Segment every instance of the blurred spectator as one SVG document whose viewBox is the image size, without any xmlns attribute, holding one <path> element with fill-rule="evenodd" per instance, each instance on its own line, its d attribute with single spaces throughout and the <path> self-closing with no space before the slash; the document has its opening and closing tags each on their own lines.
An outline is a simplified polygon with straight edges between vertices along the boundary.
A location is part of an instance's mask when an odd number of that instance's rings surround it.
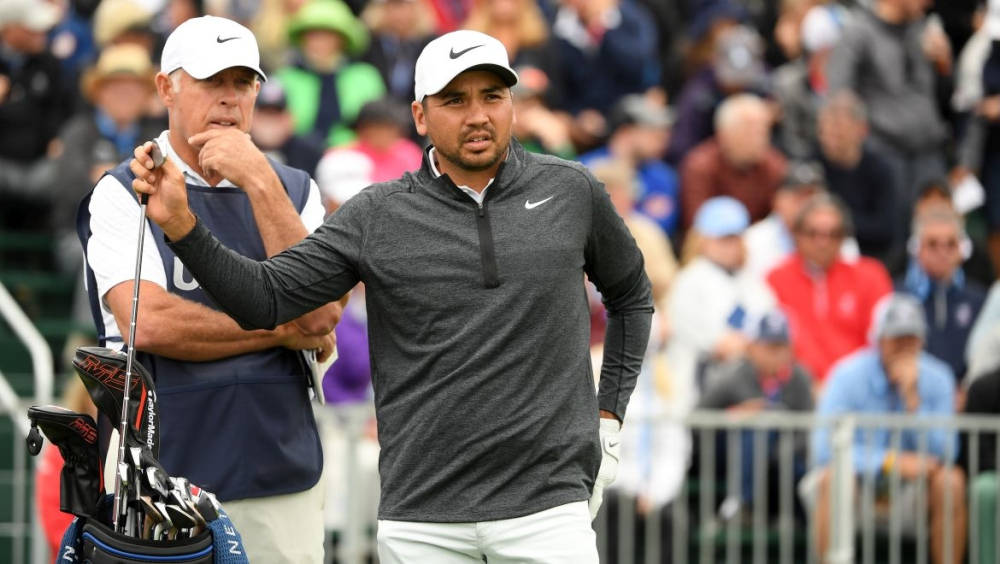
<svg viewBox="0 0 1000 564">
<path fill-rule="evenodd" d="M 776 69 L 774 76 L 774 95 L 781 108 L 781 118 L 778 124 L 778 144 L 789 157 L 796 159 L 814 158 L 816 154 L 816 122 L 820 100 L 827 94 L 826 64 L 833 49 L 839 40 L 848 18 L 848 12 L 843 6 L 836 4 L 820 4 L 809 9 L 801 23 L 802 56 Z"/>
<path fill-rule="evenodd" d="M 978 466 L 972 468 L 971 444 L 966 433 L 961 434 L 961 443 L 959 449 L 959 464 L 965 471 L 972 481 L 970 494 L 977 512 L 974 521 L 978 533 L 974 535 L 979 541 L 978 552 L 979 562 L 996 562 L 998 551 L 998 540 L 996 532 L 999 475 L 997 464 L 997 435 L 992 432 L 979 433 L 977 454 Z M 967 400 L 964 412 L 970 415 L 1000 417 L 1000 366 L 974 381 L 968 389 Z"/>
<path fill-rule="evenodd" d="M 961 52 L 975 31 L 974 21 L 977 10 L 984 4 L 983 0 L 933 0 L 932 11 L 940 15 L 944 30 L 955 53 Z"/>
<path fill-rule="evenodd" d="M 628 161 L 610 158 L 591 161 L 589 165 L 596 178 L 603 183 L 616 210 L 623 219 L 644 257 L 644 268 L 650 280 L 658 325 L 664 332 L 658 336 L 655 331 L 650 339 L 652 344 L 661 346 L 666 343 L 668 322 L 666 316 L 669 295 L 678 267 L 670 241 L 660 227 L 636 208 L 641 190 L 636 171 Z M 603 342 L 603 335 L 599 342 Z"/>
<path fill-rule="evenodd" d="M 744 356 L 726 366 L 710 381 L 699 402 L 699 409 L 725 410 L 747 416 L 766 411 L 810 411 L 814 408 L 812 377 L 795 361 L 792 350 L 789 326 L 786 317 L 777 310 L 747 318 L 744 331 L 749 342 Z M 742 456 L 739 462 L 730 461 L 741 466 L 741 502 L 753 503 L 754 486 L 755 432 L 744 429 L 741 433 Z M 767 473 L 777 475 L 779 466 L 776 430 L 766 433 L 766 449 Z M 796 483 L 805 473 L 805 444 L 797 449 L 794 471 Z M 767 487 L 767 491 L 777 492 L 778 488 Z M 777 503 L 768 503 L 769 507 L 776 507 Z"/>
<path fill-rule="evenodd" d="M 27 214 L 14 203 L 20 201 L 33 203 L 40 212 L 45 210 L 46 192 L 54 179 L 54 168 L 47 156 L 49 145 L 70 113 L 73 98 L 62 79 L 60 63 L 47 49 L 46 33 L 61 19 L 60 9 L 45 0 L 3 0 L 0 4 L 0 133 L 0 217 L 0 223 L 35 228 L 46 227 L 46 221 L 38 221 L 44 214 Z"/>
<path fill-rule="evenodd" d="M 294 132 L 293 118 L 287 109 L 287 97 L 283 86 L 277 81 L 262 82 L 257 98 L 250 134 L 255 144 L 269 157 L 278 162 L 305 171 L 313 177 L 323 152 Z"/>
<path fill-rule="evenodd" d="M 79 201 L 90 191 L 106 170 L 131 157 L 136 146 L 159 135 L 168 126 L 164 120 L 147 118 L 145 113 L 154 92 L 153 76 L 155 72 L 146 49 L 133 44 L 107 46 L 96 63 L 86 71 L 81 81 L 81 89 L 88 106 L 74 115 L 62 128 L 58 139 L 59 153 L 55 160 L 57 182 L 51 186 L 51 226 L 58 238 L 58 262 L 63 272 L 76 273 L 82 264 L 82 251 L 76 231 L 76 212 Z"/>
<path fill-rule="evenodd" d="M 800 212 L 794 224 L 795 252 L 769 274 L 767 280 L 790 321 L 793 330 L 795 355 L 820 384 L 824 381 L 831 366 L 846 355 L 864 346 L 868 341 L 868 330 L 873 308 L 879 299 L 891 292 L 892 283 L 884 267 L 872 258 L 860 257 L 855 261 L 845 260 L 840 254 L 844 239 L 853 233 L 849 213 L 837 196 L 821 194 L 809 201 Z"/>
<path fill-rule="evenodd" d="M 890 251 L 896 239 L 898 216 L 895 210 L 895 182 L 892 169 L 883 156 L 865 144 L 869 134 L 867 113 L 864 103 L 849 91 L 841 91 L 828 99 L 819 110 L 818 129 L 820 156 L 830 192 L 842 198 L 850 211 L 855 229 L 855 235 L 862 254 L 883 260 Z"/>
<path fill-rule="evenodd" d="M 730 0 L 709 0 L 692 4 L 689 24 L 685 28 L 686 33 L 682 45 L 683 68 L 679 76 L 681 85 L 692 77 L 710 66 L 716 54 L 720 39 L 733 28 L 746 22 L 749 13 L 743 6 Z M 680 89 L 673 89 L 670 93 L 676 93 Z"/>
<path fill-rule="evenodd" d="M 775 46 L 780 52 L 781 56 L 787 61 L 792 61 L 802 56 L 804 49 L 804 34 L 803 23 L 810 10 L 817 4 L 821 4 L 821 0 L 780 0 L 780 10 L 773 31 L 769 39 L 771 43 L 769 53 L 773 58 Z"/>
<path fill-rule="evenodd" d="M 474 0 L 427 0 L 435 17 L 436 29 L 436 34 L 441 35 L 455 30 L 460 29 L 461 25 L 468 17 L 473 5 Z"/>
<path fill-rule="evenodd" d="M 372 31 L 371 44 L 363 59 L 378 69 L 389 94 L 401 101 L 408 102 L 412 101 L 414 96 L 414 71 L 416 60 L 423 48 L 432 38 L 433 25 L 430 16 L 421 0 L 375 0 L 370 2 L 362 17 Z"/>
<path fill-rule="evenodd" d="M 986 373 L 1000 368 L 1000 281 L 992 283 L 985 303 L 969 335 L 967 342 L 967 358 L 969 365 L 966 381 L 967 385 L 976 378 Z"/>
<path fill-rule="evenodd" d="M 676 172 L 661 160 L 668 146 L 673 115 L 668 108 L 657 104 L 644 95 L 632 94 L 624 97 L 617 103 L 609 118 L 610 135 L 606 145 L 581 156 L 580 161 L 589 166 L 593 161 L 610 158 L 621 159 L 637 171 L 639 183 L 638 210 L 656 222 L 667 235 L 674 236 L 677 227 L 679 212 L 679 184 Z"/>
<path fill-rule="evenodd" d="M 290 53 L 289 48 L 288 23 L 297 11 L 309 2 L 309 0 L 261 0 L 258 12 L 254 18 L 250 27 L 258 41 L 260 47 L 262 68 L 270 74 L 275 70 L 289 64 Z"/>
<path fill-rule="evenodd" d="M 713 121 L 720 107 L 728 97 L 741 93 L 765 94 L 767 89 L 765 82 L 766 74 L 762 59 L 763 43 L 759 35 L 752 29 L 744 26 L 724 28 L 716 44 L 710 67 L 703 69 L 687 81 L 679 95 L 676 104 L 678 120 L 673 129 L 673 134 L 667 157 L 668 162 L 679 164 L 698 145 L 711 137 L 713 133 Z"/>
<path fill-rule="evenodd" d="M 966 234 L 963 219 L 950 209 L 938 207 L 916 217 L 908 248 L 912 258 L 904 278 L 896 280 L 896 289 L 914 295 L 923 305 L 928 323 L 925 345 L 928 352 L 947 363 L 959 382 L 966 374 L 966 348 L 968 337 L 986 299 L 986 289 L 973 280 L 967 280 L 961 268 L 962 261 L 971 254 L 971 242 Z"/>
<path fill-rule="evenodd" d="M 592 162 L 590 166 L 596 178 L 604 184 L 615 207 L 624 220 L 644 256 L 644 267 L 651 283 L 654 302 L 656 306 L 649 344 L 630 407 L 631 416 L 655 418 L 684 409 L 679 403 L 685 396 L 672 379 L 663 353 L 669 334 L 666 303 L 678 268 L 668 239 L 658 226 L 635 209 L 638 188 L 635 170 L 626 161 L 606 159 Z M 645 518 L 650 512 L 660 510 L 678 494 L 687 464 L 690 440 L 680 423 L 654 424 L 645 422 L 636 424 L 631 431 L 622 434 L 622 455 L 628 462 L 623 464 L 614 488 L 636 499 L 638 515 Z M 601 333 L 598 348 L 603 346 L 603 319 L 600 319 Z M 599 300 L 591 311 L 604 309 Z"/>
<path fill-rule="evenodd" d="M 1000 11 L 1000 5 L 994 0 L 989 0 L 989 14 L 985 25 L 991 44 L 982 72 L 983 82 L 983 97 L 975 111 L 976 120 L 983 123 L 982 151 L 977 156 L 982 162 L 980 176 L 985 192 L 985 214 L 989 231 L 988 238 L 989 251 L 994 267 L 1000 271 L 1000 20 L 996 19 Z"/>
<path fill-rule="evenodd" d="M 921 350 L 927 326 L 920 305 L 911 295 L 893 294 L 880 303 L 874 319 L 874 344 L 845 359 L 834 368 L 819 403 L 817 414 L 826 417 L 850 413 L 873 414 L 910 414 L 916 416 L 942 416 L 954 414 L 955 382 L 948 366 Z M 901 436 L 901 450 L 893 451 L 890 429 L 854 433 L 854 463 L 857 476 L 874 475 L 878 481 L 876 488 L 884 492 L 891 473 L 898 472 L 903 481 L 903 491 L 898 499 L 892 499 L 904 521 L 901 527 L 916 532 L 916 520 L 928 517 L 918 504 L 917 480 L 927 479 L 927 506 L 929 513 L 932 562 L 962 562 L 966 541 L 966 491 L 965 474 L 960 468 L 944 465 L 953 461 L 957 453 L 956 433 L 942 428 L 926 430 L 926 455 L 919 452 L 922 432 L 904 429 Z M 824 467 L 831 462 L 831 432 L 827 425 L 814 432 L 813 443 L 817 463 L 821 468 L 816 526 L 820 560 L 825 559 L 829 545 L 831 496 L 829 471 Z M 951 531 L 945 531 L 945 510 L 951 511 Z M 945 534 L 951 535 L 951 554 L 945 554 Z"/>
<path fill-rule="evenodd" d="M 775 194 L 772 207 L 773 211 L 765 218 L 752 225 L 747 231 L 744 237 L 748 253 L 746 269 L 749 276 L 759 280 L 764 280 L 771 270 L 780 264 L 795 251 L 793 232 L 794 222 L 806 203 L 815 195 L 826 192 L 827 186 L 821 167 L 814 163 L 806 162 L 798 162 L 789 164 L 787 173 Z M 841 250 L 841 257 L 847 260 L 853 260 L 858 256 L 857 243 L 852 237 L 845 237 Z"/>
<path fill-rule="evenodd" d="M 536 0 L 475 0 L 468 18 L 462 28 L 481 32 L 496 38 L 506 47 L 512 67 L 528 64 L 544 69 L 548 73 L 552 72 L 548 26 Z"/>
<path fill-rule="evenodd" d="M 740 94 L 728 98 L 719 108 L 715 116 L 715 135 L 691 151 L 681 165 L 681 182 L 682 228 L 686 229 L 691 225 L 694 215 L 704 201 L 711 197 L 725 195 L 738 199 L 747 207 L 752 221 L 758 221 L 768 215 L 775 192 L 786 172 L 787 161 L 770 143 L 772 115 L 766 103 L 752 94 Z"/>
<path fill-rule="evenodd" d="M 745 352 L 747 341 L 740 330 L 745 315 L 770 310 L 775 300 L 766 286 L 744 276 L 742 272 L 745 256 L 742 234 L 750 224 L 746 208 L 736 199 L 726 196 L 718 196 L 705 201 L 695 217 L 693 229 L 698 235 L 700 243 L 697 256 L 682 268 L 675 279 L 668 307 L 672 337 L 667 350 L 674 379 L 682 385 L 702 389 L 709 373 L 722 363 L 736 359 Z"/>
<path fill-rule="evenodd" d="M 322 158 L 317 168 L 317 182 L 331 212 L 355 193 L 372 183 L 383 182 L 399 178 L 405 173 L 419 168 L 423 157 L 422 150 L 408 137 L 412 126 L 412 118 L 406 106 L 394 99 L 386 98 L 366 103 L 361 109 L 354 126 L 357 136 L 355 141 L 347 145 L 329 150 Z"/>
<path fill-rule="evenodd" d="M 939 25 L 924 19 L 925 2 L 910 0 L 875 0 L 871 10 L 859 9 L 849 24 L 828 63 L 828 78 L 832 94 L 847 89 L 854 91 L 867 106 L 872 132 L 870 143 L 886 157 L 895 178 L 899 239 L 905 238 L 914 199 L 919 188 L 927 179 L 942 176 L 947 172 L 942 149 L 949 133 L 940 113 L 937 95 L 939 82 L 951 74 L 952 57 L 948 39 Z"/>
<path fill-rule="evenodd" d="M 616 101 L 626 94 L 643 92 L 658 83 L 657 73 L 659 66 L 656 30 L 646 9 L 632 0 L 561 0 L 561 5 L 552 28 L 555 43 L 553 53 L 557 60 L 558 72 L 550 77 L 561 96 L 560 108 L 577 118 L 582 128 L 589 136 L 602 133 L 601 117 L 606 116 Z"/>
<path fill-rule="evenodd" d="M 145 48 L 152 58 L 158 46 L 158 37 L 152 28 L 153 15 L 145 5 L 135 0 L 101 0 L 95 13 L 93 23 L 94 39 L 98 47 L 102 49 L 112 45 L 127 43 L 133 43 Z"/>
<path fill-rule="evenodd" d="M 518 83 L 512 87 L 512 94 L 515 101 L 518 118 L 513 126 L 513 136 L 530 152 L 553 155 L 570 160 L 576 159 L 576 152 L 571 140 L 570 125 L 565 117 L 551 110 L 547 103 L 550 82 L 546 73 L 537 67 L 521 66 L 515 69 L 519 77 Z"/>
<path fill-rule="evenodd" d="M 914 220 L 933 210 L 942 208 L 957 213 L 953 200 L 951 190 L 947 181 L 943 179 L 929 181 L 922 187 L 914 206 Z M 983 287 L 989 287 L 996 278 L 993 266 L 987 252 L 979 242 L 969 238 L 971 253 L 962 264 L 962 269 L 967 280 L 973 280 Z M 897 248 L 888 256 L 885 262 L 893 279 L 905 276 L 910 260 L 910 255 L 904 245 Z"/>
<path fill-rule="evenodd" d="M 351 291 L 351 296 L 335 329 L 338 353 L 337 358 L 326 372 L 322 384 L 327 403 L 333 406 L 351 403 L 359 403 L 372 401 L 372 378 L 369 353 L 368 326 L 364 285 L 360 284 Z"/>
<path fill-rule="evenodd" d="M 364 103 L 382 97 L 385 93 L 385 87 L 377 69 L 367 63 L 351 61 L 350 57 L 358 56 L 366 50 L 369 42 L 369 32 L 341 0 L 312 0 L 297 12 L 289 22 L 288 32 L 290 41 L 296 50 L 296 64 L 278 70 L 275 75 L 286 89 L 289 110 L 293 117 L 297 133 L 304 136 L 317 147 L 322 148 L 344 144 L 354 138 L 349 126 L 355 119 Z"/>
</svg>

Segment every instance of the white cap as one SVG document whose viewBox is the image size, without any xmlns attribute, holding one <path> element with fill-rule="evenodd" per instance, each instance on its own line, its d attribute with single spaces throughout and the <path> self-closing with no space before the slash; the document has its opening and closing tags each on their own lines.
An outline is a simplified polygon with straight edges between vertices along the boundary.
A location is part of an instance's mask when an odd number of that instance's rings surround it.
<svg viewBox="0 0 1000 564">
<path fill-rule="evenodd" d="M 42 0 L 0 0 L 0 27 L 10 24 L 19 24 L 34 32 L 46 32 L 55 26 L 60 20 L 62 16 L 61 10 L 52 3 Z"/>
<path fill-rule="evenodd" d="M 339 206 L 372 184 L 373 180 L 374 164 L 370 157 L 358 151 L 350 149 L 336 149 L 325 154 L 318 164 L 315 175 L 318 187 L 325 198 L 334 202 Z"/>
<path fill-rule="evenodd" d="M 510 66 L 506 49 L 500 41 L 488 35 L 479 32 L 467 30 L 459 30 L 444 35 L 432 41 L 425 47 L 417 60 L 415 70 L 415 100 L 421 103 L 425 96 L 437 94 L 456 77 L 463 72 L 470 70 L 490 70 L 496 72 L 509 87 L 518 83 L 518 76 Z"/>
<path fill-rule="evenodd" d="M 175 29 L 167 39 L 161 56 L 161 71 L 167 74 L 182 68 L 195 79 L 205 79 L 225 69 L 235 67 L 246 67 L 256 72 L 266 82 L 266 76 L 260 68 L 260 59 L 257 41 L 249 29 L 229 19 L 211 16 L 203 16 L 187 20 Z"/>
<path fill-rule="evenodd" d="M 803 19 L 800 29 L 803 47 L 808 53 L 813 53 L 834 47 L 839 41 L 845 26 L 850 16 L 848 11 L 841 6 L 831 5 L 819 5 L 811 8 Z"/>
</svg>

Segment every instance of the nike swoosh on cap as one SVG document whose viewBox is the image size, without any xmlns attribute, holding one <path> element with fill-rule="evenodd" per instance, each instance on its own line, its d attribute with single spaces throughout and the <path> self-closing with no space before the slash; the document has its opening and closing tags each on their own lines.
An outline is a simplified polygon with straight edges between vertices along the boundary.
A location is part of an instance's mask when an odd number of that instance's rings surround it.
<svg viewBox="0 0 1000 564">
<path fill-rule="evenodd" d="M 449 54 L 450 58 L 454 60 L 460 57 L 466 53 L 474 49 L 484 46 L 483 44 L 470 47 L 457 52 L 452 47 Z"/>
<path fill-rule="evenodd" d="M 553 198 L 555 196 L 551 196 L 535 203 L 531 203 L 530 200 L 526 200 L 525 209 L 531 210 L 545 203 Z"/>
<path fill-rule="evenodd" d="M 217 42 L 220 43 L 224 43 L 232 40 L 240 38 L 237 36 L 226 38 L 221 38 L 221 36 L 217 36 Z"/>
</svg>

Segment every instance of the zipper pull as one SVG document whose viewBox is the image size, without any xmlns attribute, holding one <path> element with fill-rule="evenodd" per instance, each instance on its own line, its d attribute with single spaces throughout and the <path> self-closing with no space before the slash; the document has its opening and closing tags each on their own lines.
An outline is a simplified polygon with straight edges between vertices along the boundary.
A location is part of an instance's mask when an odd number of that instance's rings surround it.
<svg viewBox="0 0 1000 564">
<path fill-rule="evenodd" d="M 478 203 L 478 214 L 480 218 L 484 217 L 484 207 L 482 203 Z"/>
</svg>

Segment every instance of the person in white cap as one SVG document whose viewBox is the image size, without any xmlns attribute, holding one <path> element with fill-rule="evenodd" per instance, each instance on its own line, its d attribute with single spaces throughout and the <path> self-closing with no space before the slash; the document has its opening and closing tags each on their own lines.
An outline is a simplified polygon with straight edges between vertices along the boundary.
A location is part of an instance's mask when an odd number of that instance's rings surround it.
<svg viewBox="0 0 1000 564">
<path fill-rule="evenodd" d="M 134 256 L 139 209 L 129 159 L 107 173 L 80 205 L 77 227 L 86 253 L 89 297 L 100 340 L 105 347 L 136 347 L 136 357 L 155 377 L 163 425 L 160 462 L 170 475 L 181 475 L 218 496 L 242 536 L 251 562 L 318 563 L 324 556 L 322 454 L 307 387 L 311 370 L 299 351 L 319 348 L 321 358 L 332 354 L 339 305 L 335 303 L 266 331 L 245 331 L 223 314 L 164 242 L 161 228 L 149 223 L 146 228 L 135 343 L 125 343 L 132 306 L 134 266 L 129 257 Z M 154 78 L 157 93 L 168 111 L 168 129 L 155 140 L 166 160 L 156 172 L 184 192 L 192 208 L 229 245 L 248 258 L 263 261 L 299 241 L 322 223 L 324 212 L 317 186 L 307 173 L 268 160 L 248 136 L 261 80 L 267 80 L 260 68 L 257 41 L 247 28 L 224 18 L 206 16 L 185 21 L 166 39 L 160 71 Z M 135 149 L 134 155 L 148 159 L 154 145 L 147 141 Z"/>
<path fill-rule="evenodd" d="M 602 185 L 581 164 L 527 152 L 511 135 L 515 106 L 509 89 L 518 79 L 500 42 L 479 32 L 458 31 L 431 41 L 417 60 L 412 112 L 418 131 L 432 140 L 419 170 L 363 190 L 338 209 L 315 234 L 266 262 L 251 261 L 218 243 L 178 182 L 141 152 L 132 163 L 137 191 L 150 194 L 148 215 L 163 228 L 170 247 L 217 303 L 245 328 L 270 328 L 339 298 L 359 282 L 365 283 L 380 455 L 379 558 L 382 563 L 535 562 L 584 564 L 598 562 L 596 538 L 590 523 L 601 504 L 603 490 L 615 477 L 619 452 L 618 432 L 647 347 L 653 306 L 642 256 Z M 601 291 L 608 315 L 601 379 L 596 390 L 591 367 L 585 276 Z"/>
</svg>

